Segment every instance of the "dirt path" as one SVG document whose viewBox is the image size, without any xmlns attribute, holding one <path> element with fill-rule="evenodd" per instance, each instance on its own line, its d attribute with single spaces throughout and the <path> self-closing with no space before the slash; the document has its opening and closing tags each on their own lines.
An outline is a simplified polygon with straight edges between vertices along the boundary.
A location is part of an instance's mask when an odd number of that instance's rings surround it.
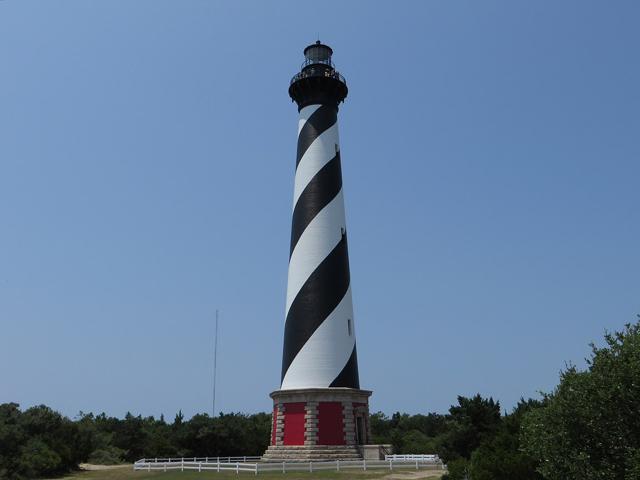
<svg viewBox="0 0 640 480">
<path fill-rule="evenodd" d="M 124 465 L 120 464 L 114 465 L 100 465 L 84 463 L 80 463 L 79 466 L 80 470 L 93 471 L 108 470 L 120 468 L 129 467 L 130 469 L 130 465 Z"/>
<path fill-rule="evenodd" d="M 389 474 L 383 477 L 384 479 L 391 480 L 414 480 L 432 478 L 440 478 L 444 472 L 440 471 L 435 471 L 421 470 L 423 471 L 407 472 L 401 472 Z"/>
</svg>

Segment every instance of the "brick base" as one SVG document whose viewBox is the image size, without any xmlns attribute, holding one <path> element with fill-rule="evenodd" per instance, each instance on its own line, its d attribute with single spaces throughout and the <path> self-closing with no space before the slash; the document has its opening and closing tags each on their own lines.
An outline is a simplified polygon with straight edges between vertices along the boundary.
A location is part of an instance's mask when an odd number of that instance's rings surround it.
<svg viewBox="0 0 640 480">
<path fill-rule="evenodd" d="M 326 459 L 334 459 L 352 457 L 357 445 L 371 444 L 371 437 L 369 419 L 368 400 L 372 391 L 346 388 L 326 388 L 318 389 L 279 390 L 271 393 L 276 417 L 272 423 L 271 446 L 265 455 L 278 453 L 291 459 L 298 457 L 306 459 L 319 453 Z M 292 417 L 287 420 L 287 404 L 291 404 L 290 409 Z M 302 420 L 304 425 L 304 437 L 299 429 Z M 296 431 L 286 432 L 287 425 Z M 299 407 L 304 404 L 304 411 Z"/>
</svg>

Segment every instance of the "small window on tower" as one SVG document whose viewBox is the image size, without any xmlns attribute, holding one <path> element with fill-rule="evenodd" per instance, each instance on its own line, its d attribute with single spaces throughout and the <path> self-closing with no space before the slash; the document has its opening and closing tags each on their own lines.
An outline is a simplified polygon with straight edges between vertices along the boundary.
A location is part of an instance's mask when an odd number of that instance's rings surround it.
<svg viewBox="0 0 640 480">
<path fill-rule="evenodd" d="M 347 319 L 348 335 L 351 336 L 352 334 L 352 330 L 351 319 Z"/>
</svg>

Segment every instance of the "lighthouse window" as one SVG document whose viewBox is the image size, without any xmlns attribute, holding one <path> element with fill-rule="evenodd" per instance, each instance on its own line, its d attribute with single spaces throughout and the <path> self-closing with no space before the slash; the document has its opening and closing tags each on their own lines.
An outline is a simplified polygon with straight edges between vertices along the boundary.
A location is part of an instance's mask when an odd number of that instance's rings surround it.
<svg viewBox="0 0 640 480">
<path fill-rule="evenodd" d="M 352 332 L 351 319 L 347 319 L 347 321 L 348 335 L 351 336 L 352 334 Z"/>
</svg>

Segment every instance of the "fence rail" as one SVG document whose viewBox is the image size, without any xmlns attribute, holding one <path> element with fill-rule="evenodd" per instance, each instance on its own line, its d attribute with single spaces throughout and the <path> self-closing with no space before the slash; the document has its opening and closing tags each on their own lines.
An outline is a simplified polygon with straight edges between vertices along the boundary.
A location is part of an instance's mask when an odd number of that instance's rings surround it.
<svg viewBox="0 0 640 480">
<path fill-rule="evenodd" d="M 385 455 L 385 460 L 405 460 L 410 461 L 421 460 L 429 462 L 442 462 L 438 455 L 428 454 L 393 454 L 391 455 Z"/>
<path fill-rule="evenodd" d="M 159 457 L 155 458 L 144 458 L 134 463 L 167 463 L 196 462 L 212 463 L 250 462 L 260 461 L 261 457 L 259 456 L 224 456 L 222 457 L 194 457 L 164 458 Z"/>
<path fill-rule="evenodd" d="M 446 468 L 436 455 L 415 455 L 415 457 L 424 457 L 426 458 L 346 461 L 346 460 L 307 462 L 260 462 L 260 457 L 204 457 L 140 459 L 133 464 L 133 470 L 154 471 L 186 470 L 197 471 L 213 471 L 220 472 L 229 471 L 237 473 L 243 472 L 252 473 L 256 475 L 263 472 L 311 472 L 325 470 L 332 470 L 339 471 L 349 469 L 367 470 L 372 469 L 386 469 L 390 470 L 408 468 L 444 471 Z M 398 457 L 410 457 L 410 455 L 402 455 Z"/>
</svg>

